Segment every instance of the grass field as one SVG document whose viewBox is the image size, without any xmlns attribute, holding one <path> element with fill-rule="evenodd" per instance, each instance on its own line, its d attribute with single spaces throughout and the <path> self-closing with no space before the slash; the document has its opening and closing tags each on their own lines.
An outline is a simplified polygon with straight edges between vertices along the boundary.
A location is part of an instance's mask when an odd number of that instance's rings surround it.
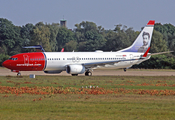
<svg viewBox="0 0 175 120">
<path fill-rule="evenodd" d="M 30 78 L 27 76 L 15 77 L 17 76 L 0 76 L 0 119 L 3 120 L 12 119 L 16 120 L 33 119 L 51 120 L 56 119 L 60 119 L 64 120 L 71 119 L 80 119 L 78 120 L 87 119 L 142 119 L 140 120 L 149 119 L 167 119 L 171 120 L 175 119 L 175 76 L 107 76 L 93 76 L 89 77 L 81 76 L 77 77 L 65 76 L 38 76 L 34 79 Z M 92 88 L 88 87 L 92 86 Z"/>
</svg>

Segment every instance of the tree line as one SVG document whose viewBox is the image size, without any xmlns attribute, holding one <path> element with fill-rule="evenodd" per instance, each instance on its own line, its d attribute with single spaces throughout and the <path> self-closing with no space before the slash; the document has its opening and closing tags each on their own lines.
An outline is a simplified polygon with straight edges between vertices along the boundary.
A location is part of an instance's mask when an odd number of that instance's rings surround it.
<svg viewBox="0 0 175 120">
<path fill-rule="evenodd" d="M 35 50 L 31 49 L 23 49 L 22 47 L 26 46 L 37 45 L 42 45 L 46 52 L 59 52 L 63 47 L 67 51 L 93 51 L 97 50 L 110 51 L 115 51 L 120 50 L 129 46 L 132 44 L 140 32 L 141 31 L 134 31 L 133 28 L 125 26 L 120 24 L 115 26 L 114 30 L 106 30 L 101 26 L 97 26 L 95 23 L 87 21 L 82 21 L 81 23 L 75 24 L 75 28 L 73 30 L 63 27 L 61 27 L 59 23 L 54 23 L 50 24 L 39 22 L 34 25 L 30 23 L 22 26 L 16 26 L 10 21 L 4 18 L 0 18 L 0 65 L 6 59 L 10 56 L 20 53 L 27 52 L 31 52 Z M 168 50 L 173 51 L 175 50 L 175 27 L 171 24 L 164 24 L 156 23 L 154 29 L 151 43 L 151 47 L 150 52 L 153 53 L 168 51 Z M 173 54 L 169 54 L 152 56 L 151 59 L 139 65 L 134 66 L 134 68 L 175 68 L 175 64 L 174 57 L 175 53 L 171 53 Z M 158 62 L 157 66 L 154 62 Z"/>
</svg>

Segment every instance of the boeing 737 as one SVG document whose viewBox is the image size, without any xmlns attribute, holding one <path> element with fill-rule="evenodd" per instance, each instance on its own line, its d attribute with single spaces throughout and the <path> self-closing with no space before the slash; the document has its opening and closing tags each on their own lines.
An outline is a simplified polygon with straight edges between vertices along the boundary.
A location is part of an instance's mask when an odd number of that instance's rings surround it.
<svg viewBox="0 0 175 120">
<path fill-rule="evenodd" d="M 78 76 L 76 75 L 85 73 L 86 76 L 91 76 L 92 74 L 91 70 L 103 67 L 104 67 L 125 68 L 123 69 L 129 68 L 136 64 L 139 64 L 144 61 L 149 59 L 150 58 L 152 54 L 148 53 L 150 49 L 150 45 L 154 26 L 155 21 L 151 19 L 140 33 L 134 42 L 130 47 L 114 52 L 105 52 L 97 50 L 98 51 L 92 52 L 40 52 L 22 53 L 10 57 L 8 60 L 4 61 L 2 65 L 7 68 L 14 72 L 15 72 L 19 73 L 16 75 L 21 75 L 20 71 L 44 71 L 45 73 L 49 73 L 53 74 L 56 73 L 60 73 L 63 71 L 65 71 L 73 76 Z"/>
</svg>

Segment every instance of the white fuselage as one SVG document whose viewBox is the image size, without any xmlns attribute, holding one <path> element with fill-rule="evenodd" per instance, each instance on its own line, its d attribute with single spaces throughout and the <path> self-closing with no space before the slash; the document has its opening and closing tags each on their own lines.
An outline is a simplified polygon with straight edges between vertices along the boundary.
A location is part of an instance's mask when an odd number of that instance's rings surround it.
<svg viewBox="0 0 175 120">
<path fill-rule="evenodd" d="M 92 68 L 94 69 L 100 67 L 109 67 L 122 68 L 126 68 L 130 67 L 135 64 L 137 64 L 150 58 L 146 58 L 141 60 L 139 59 L 143 53 L 127 52 L 44 52 L 44 53 L 46 56 L 46 64 L 45 71 L 56 70 L 62 70 L 62 71 L 66 70 L 66 66 L 69 65 L 78 65 L 102 63 L 110 62 L 114 61 L 114 63 L 110 64 L 112 63 L 101 65 L 99 65 L 95 67 Z"/>
</svg>

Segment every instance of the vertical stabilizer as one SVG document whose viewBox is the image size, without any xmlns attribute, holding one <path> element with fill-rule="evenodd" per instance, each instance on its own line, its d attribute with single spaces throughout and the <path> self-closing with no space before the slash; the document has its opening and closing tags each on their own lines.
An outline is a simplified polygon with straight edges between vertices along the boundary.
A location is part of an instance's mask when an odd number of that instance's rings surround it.
<svg viewBox="0 0 175 120">
<path fill-rule="evenodd" d="M 150 46 L 152 35 L 155 22 L 154 20 L 150 20 L 141 32 L 132 45 L 129 47 L 119 51 L 117 52 L 136 52 L 145 53 Z"/>
</svg>

